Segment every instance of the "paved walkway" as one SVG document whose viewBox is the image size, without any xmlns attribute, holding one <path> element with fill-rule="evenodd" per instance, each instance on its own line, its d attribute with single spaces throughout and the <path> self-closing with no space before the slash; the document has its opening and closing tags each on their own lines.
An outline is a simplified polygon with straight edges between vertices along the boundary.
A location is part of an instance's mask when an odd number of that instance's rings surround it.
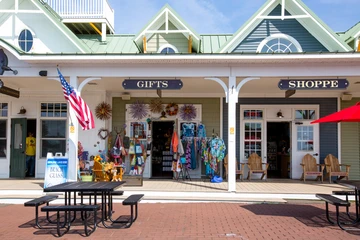
<svg viewBox="0 0 360 240">
<path fill-rule="evenodd" d="M 125 191 L 124 197 L 132 194 L 141 193 L 145 194 L 145 200 L 152 201 L 166 200 L 171 201 L 179 200 L 180 201 L 218 201 L 253 202 L 285 202 L 291 199 L 316 200 L 315 193 L 330 193 L 335 190 L 341 190 L 346 188 L 340 185 L 312 181 L 302 182 L 298 180 L 274 180 L 270 179 L 266 181 L 257 180 L 249 181 L 237 182 L 237 193 L 229 193 L 227 190 L 227 182 L 219 183 L 211 183 L 208 181 L 195 180 L 191 181 L 157 180 L 144 180 L 142 187 L 122 187 Z M 31 198 L 43 195 L 43 180 L 37 179 L 13 180 L 15 179 L 5 179 L 0 181 L 0 203 L 13 203 L 13 199 L 21 199 Z"/>
<path fill-rule="evenodd" d="M 237 239 L 248 240 L 264 239 L 268 240 L 273 239 L 293 239 L 316 240 L 320 239 L 335 240 L 343 239 L 350 240 L 360 239 L 360 232 L 347 232 L 327 222 L 323 203 L 313 204 L 251 204 L 229 203 L 157 203 L 153 204 L 147 203 L 140 203 L 138 220 L 128 229 L 106 229 L 100 226 L 88 239 L 124 239 L 128 240 L 137 239 L 145 240 L 178 239 L 190 240 L 195 239 Z M 55 230 L 41 230 L 34 228 L 34 208 L 17 205 L 0 205 L 0 235 L 1 239 L 27 240 L 36 239 L 54 239 Z M 78 219 L 69 231 L 62 239 L 83 239 L 84 230 Z M 115 203 L 115 216 L 129 215 L 129 208 Z M 44 220 L 43 214 L 40 221 Z"/>
<path fill-rule="evenodd" d="M 320 201 L 315 201 L 315 193 L 330 193 L 335 190 L 346 189 L 340 185 L 309 181 L 305 183 L 295 180 L 278 180 L 237 182 L 237 193 L 228 193 L 227 188 L 227 183 L 214 184 L 207 181 L 173 181 L 145 180 L 142 187 L 123 187 L 126 196 L 136 193 L 145 193 L 145 198 L 139 205 L 139 218 L 129 229 L 105 229 L 101 226 L 87 239 L 158 239 L 227 239 L 231 238 L 247 240 L 258 239 L 295 239 L 314 240 L 322 239 L 333 240 L 344 239 L 348 240 L 360 239 L 360 231 L 346 232 L 327 222 L 325 214 L 325 204 Z M 41 230 L 34 228 L 34 208 L 22 206 L 24 202 L 31 198 L 43 195 L 43 180 L 35 179 L 18 180 L 8 179 L 0 181 L 0 239 L 54 239 L 55 230 Z M 78 239 L 83 238 L 83 228 L 78 220 L 62 239 Z M 123 198 L 119 198 L 115 201 L 115 216 L 129 215 L 129 207 L 122 206 L 121 202 Z M 63 203 L 63 199 L 59 199 L 56 203 Z M 42 212 L 40 220 L 44 220 Z M 353 205 L 351 211 L 355 211 Z M 335 210 L 331 207 L 331 212 Z"/>
</svg>

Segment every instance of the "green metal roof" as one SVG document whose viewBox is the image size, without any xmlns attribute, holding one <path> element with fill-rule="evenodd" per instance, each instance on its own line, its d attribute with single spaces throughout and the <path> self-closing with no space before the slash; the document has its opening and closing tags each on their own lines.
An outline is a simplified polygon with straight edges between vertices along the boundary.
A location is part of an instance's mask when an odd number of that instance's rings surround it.
<svg viewBox="0 0 360 240">
<path fill-rule="evenodd" d="M 97 35 L 78 35 L 79 39 L 81 39 L 91 50 L 91 52 L 96 53 L 120 53 L 118 54 L 124 53 L 128 54 L 135 53 L 139 53 L 139 51 L 135 44 L 133 40 L 134 39 L 134 35 L 107 35 L 106 40 L 106 42 L 101 42 L 101 36 Z"/>
<path fill-rule="evenodd" d="M 357 23 L 349 29 L 341 36 L 343 40 L 347 43 L 352 42 L 350 41 L 354 40 L 355 35 L 360 32 L 360 22 Z"/>
<path fill-rule="evenodd" d="M 201 53 L 214 53 L 234 35 L 231 34 L 221 34 L 223 35 L 217 34 L 209 34 L 207 35 L 201 35 Z"/>
</svg>

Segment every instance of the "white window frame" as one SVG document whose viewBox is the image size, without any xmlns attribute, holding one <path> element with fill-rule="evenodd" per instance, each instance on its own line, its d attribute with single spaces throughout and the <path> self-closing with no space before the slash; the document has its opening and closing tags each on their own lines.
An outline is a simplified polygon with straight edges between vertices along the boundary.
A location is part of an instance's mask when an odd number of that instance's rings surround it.
<svg viewBox="0 0 360 240">
<path fill-rule="evenodd" d="M 65 144 L 68 138 L 68 132 L 66 128 L 64 129 L 65 133 L 65 137 L 63 138 L 43 138 L 42 135 L 42 130 L 43 132 L 42 126 L 42 122 L 45 121 L 56 121 L 60 120 L 65 121 L 65 126 L 68 126 L 69 105 L 66 103 L 64 104 L 67 104 L 67 113 L 65 117 L 49 116 L 41 116 L 42 109 L 41 106 L 43 104 L 60 104 L 60 106 L 65 103 L 63 102 L 42 102 L 44 101 L 40 102 L 40 135 L 39 137 L 40 141 L 39 143 L 42 150 L 42 141 L 45 140 L 65 140 Z M 45 158 L 41 155 L 43 155 L 42 151 L 41 149 L 39 156 L 41 158 Z M 65 147 L 65 152 L 67 151 Z"/>
<path fill-rule="evenodd" d="M 157 53 L 161 53 L 162 50 L 166 48 L 171 48 L 176 52 L 174 53 L 178 53 L 179 52 L 177 48 L 173 45 L 169 44 L 165 44 L 163 45 L 159 48 Z"/>
<path fill-rule="evenodd" d="M 303 52 L 302 48 L 298 41 L 294 38 L 288 35 L 284 34 L 272 34 L 272 35 L 264 39 L 259 45 L 257 49 L 257 52 L 260 53 L 261 51 L 268 42 L 274 39 L 278 39 L 280 38 L 285 39 L 291 42 L 296 48 L 298 52 Z"/>
</svg>

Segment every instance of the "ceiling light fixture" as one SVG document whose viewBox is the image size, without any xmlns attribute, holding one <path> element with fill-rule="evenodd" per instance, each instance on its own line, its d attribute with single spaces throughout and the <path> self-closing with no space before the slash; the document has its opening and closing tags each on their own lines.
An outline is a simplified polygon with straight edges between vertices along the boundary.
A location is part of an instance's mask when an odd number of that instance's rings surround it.
<svg viewBox="0 0 360 240">
<path fill-rule="evenodd" d="M 281 119 L 282 118 L 284 117 L 280 109 L 277 113 L 277 117 Z"/>
</svg>

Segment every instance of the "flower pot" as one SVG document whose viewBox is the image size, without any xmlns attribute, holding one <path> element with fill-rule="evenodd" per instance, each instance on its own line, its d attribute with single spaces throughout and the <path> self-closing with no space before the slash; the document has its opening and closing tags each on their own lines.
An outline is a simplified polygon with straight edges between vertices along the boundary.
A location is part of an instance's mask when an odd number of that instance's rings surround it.
<svg viewBox="0 0 360 240">
<path fill-rule="evenodd" d="M 92 182 L 93 180 L 93 176 L 91 175 L 83 175 L 82 177 L 81 175 L 81 180 L 84 182 Z"/>
</svg>

